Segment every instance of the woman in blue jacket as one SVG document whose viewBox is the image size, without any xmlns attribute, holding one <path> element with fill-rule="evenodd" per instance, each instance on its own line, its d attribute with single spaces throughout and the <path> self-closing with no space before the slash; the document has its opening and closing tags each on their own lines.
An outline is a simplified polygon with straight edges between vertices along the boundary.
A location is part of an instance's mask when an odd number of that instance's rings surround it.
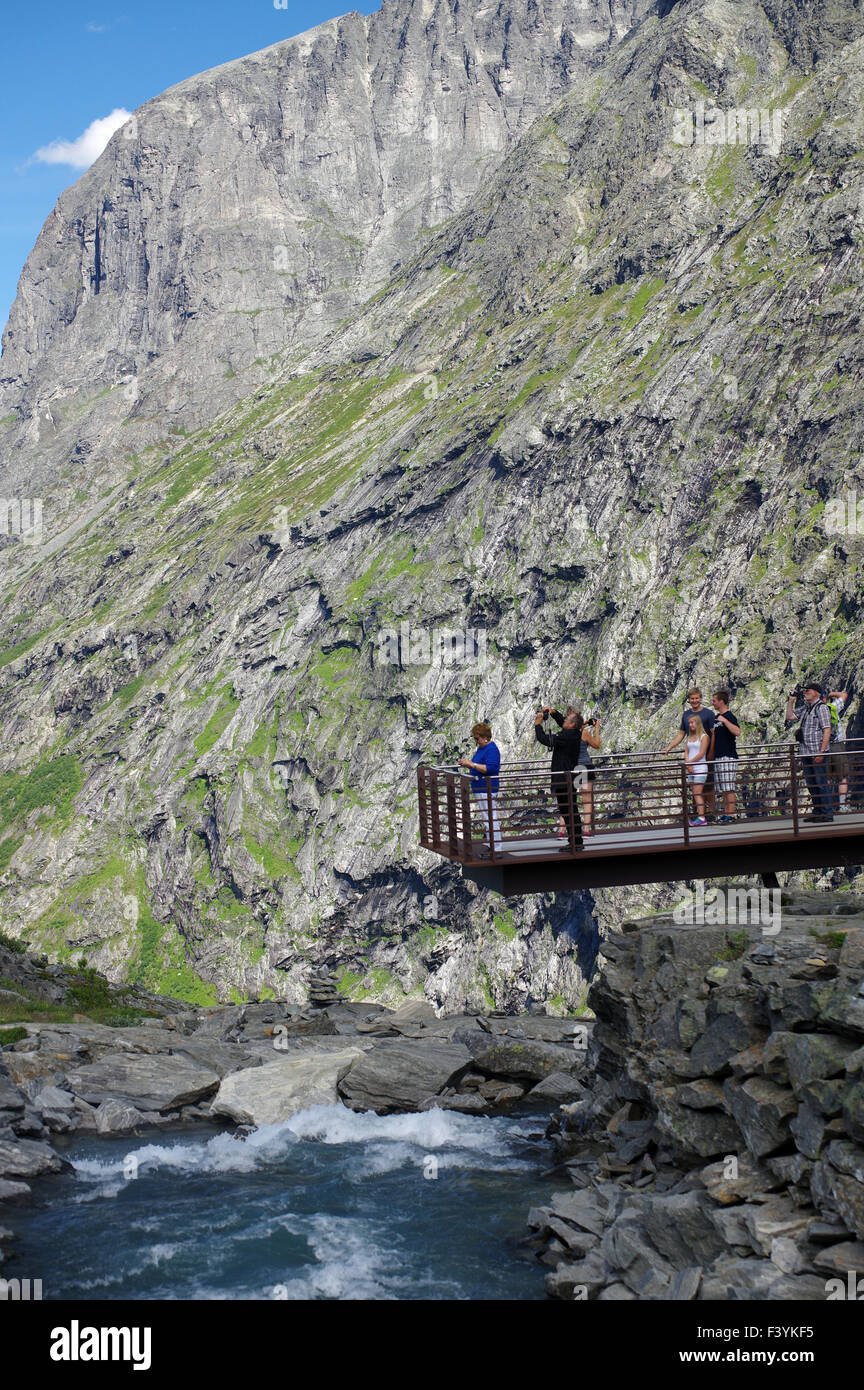
<svg viewBox="0 0 864 1390">
<path fill-rule="evenodd" d="M 492 739 L 491 727 L 486 722 L 478 722 L 472 728 L 471 733 L 478 746 L 472 758 L 460 758 L 459 765 L 472 770 L 471 785 L 485 829 L 485 839 L 488 844 L 490 837 L 489 814 L 489 793 L 491 790 L 492 831 L 495 851 L 501 848 L 501 838 L 497 807 L 501 756 L 499 748 Z"/>
</svg>

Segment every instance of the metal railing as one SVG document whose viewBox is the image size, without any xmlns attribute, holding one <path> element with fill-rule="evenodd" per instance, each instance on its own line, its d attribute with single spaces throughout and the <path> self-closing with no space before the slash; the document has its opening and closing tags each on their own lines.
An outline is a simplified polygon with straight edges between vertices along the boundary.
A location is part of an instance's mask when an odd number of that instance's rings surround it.
<svg viewBox="0 0 864 1390">
<path fill-rule="evenodd" d="M 417 769 L 420 844 L 449 858 L 466 862 L 579 853 L 579 825 L 592 836 L 591 847 L 613 849 L 613 837 L 663 829 L 665 843 L 691 844 L 696 806 L 682 757 L 658 753 L 596 755 L 590 781 L 581 773 L 551 773 L 549 759 L 502 764 L 497 795 L 488 776 L 480 791 L 474 789 L 471 773 L 453 765 L 422 765 Z M 864 739 L 853 739 L 831 749 L 817 771 L 812 758 L 796 743 L 754 745 L 739 749 L 734 792 L 734 822 L 792 837 L 802 834 L 802 822 L 813 816 L 840 814 L 839 797 L 842 793 L 849 809 L 864 810 Z M 705 809 L 719 819 L 727 810 L 717 770 L 709 764 L 715 783 L 704 786 Z M 562 835 L 559 794 L 566 795 L 565 829 Z"/>
</svg>

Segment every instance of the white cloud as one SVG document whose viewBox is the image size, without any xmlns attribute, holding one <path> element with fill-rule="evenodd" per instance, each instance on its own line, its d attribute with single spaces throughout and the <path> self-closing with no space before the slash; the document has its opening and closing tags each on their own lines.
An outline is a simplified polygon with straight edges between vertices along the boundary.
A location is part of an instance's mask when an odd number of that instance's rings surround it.
<svg viewBox="0 0 864 1390">
<path fill-rule="evenodd" d="M 103 151 L 114 132 L 131 119 L 131 113 L 123 108 L 117 108 L 105 117 L 94 120 L 80 136 L 73 140 L 56 140 L 36 151 L 32 159 L 47 164 L 65 164 L 81 169 L 89 167 Z"/>
</svg>

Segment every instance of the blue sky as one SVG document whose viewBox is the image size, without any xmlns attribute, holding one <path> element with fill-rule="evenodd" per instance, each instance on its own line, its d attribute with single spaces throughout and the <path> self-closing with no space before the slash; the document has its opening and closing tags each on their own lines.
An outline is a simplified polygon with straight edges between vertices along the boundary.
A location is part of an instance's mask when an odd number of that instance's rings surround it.
<svg viewBox="0 0 864 1390">
<path fill-rule="evenodd" d="M 92 124 L 119 109 L 131 111 L 168 87 L 196 73 L 267 46 L 351 9 L 371 14 L 380 5 L 374 0 L 288 0 L 284 9 L 269 0 L 151 0 L 133 5 L 129 1 L 45 0 L 34 6 L 18 0 L 5 8 L 0 59 L 0 332 L 5 326 L 23 264 L 59 194 L 85 172 L 66 163 L 46 163 L 33 156 L 58 141 L 76 142 Z"/>
</svg>

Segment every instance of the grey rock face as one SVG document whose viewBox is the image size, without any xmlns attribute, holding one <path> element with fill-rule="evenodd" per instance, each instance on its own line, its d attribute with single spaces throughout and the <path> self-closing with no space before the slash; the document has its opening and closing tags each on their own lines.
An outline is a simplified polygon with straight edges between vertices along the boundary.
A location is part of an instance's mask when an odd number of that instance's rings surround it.
<svg viewBox="0 0 864 1390">
<path fill-rule="evenodd" d="M 146 1123 L 144 1114 L 133 1105 L 118 1099 L 109 1099 L 102 1102 L 96 1112 L 95 1123 L 97 1132 L 101 1134 L 120 1133 L 139 1128 Z"/>
<path fill-rule="evenodd" d="M 25 1099 L 19 1088 L 13 1083 L 5 1072 L 0 1071 L 0 1112 L 14 1113 L 23 1111 L 25 1104 Z"/>
<path fill-rule="evenodd" d="M 142 959 L 142 935 L 163 928 L 152 969 L 167 979 L 188 964 L 223 997 L 266 988 L 300 1004 L 323 958 L 387 1001 L 421 990 L 438 1006 L 519 1008 L 536 999 L 575 1001 L 592 926 L 587 903 L 524 902 L 496 925 L 494 907 L 417 847 L 411 790 L 416 763 L 464 750 L 468 708 L 489 713 L 510 757 L 528 753 L 525 713 L 550 686 L 603 704 L 612 747 L 647 745 L 675 717 L 687 683 L 736 678 L 749 735 L 779 734 L 785 673 L 821 655 L 861 677 L 856 550 L 823 530 L 821 504 L 853 485 L 860 451 L 861 190 L 860 186 L 861 10 L 790 2 L 777 29 L 759 3 L 677 6 L 645 23 L 521 137 L 469 201 L 346 325 L 191 439 L 169 436 L 170 391 L 154 415 L 163 450 L 138 453 L 134 494 L 107 495 L 97 523 L 31 564 L 21 543 L 3 549 L 14 641 L 0 670 L 0 713 L 8 730 L 3 767 L 25 776 L 60 749 L 78 761 L 71 822 L 33 810 L 4 835 L 0 918 L 15 932 L 35 920 L 54 954 L 83 941 L 115 979 Z M 719 107 L 789 105 L 784 149 L 674 145 L 670 114 L 697 102 L 707 85 Z M 493 656 L 486 672 L 378 661 L 380 630 L 401 619 L 419 627 L 484 627 Z M 769 1006 L 790 1030 L 825 1028 L 861 1042 L 861 998 L 851 991 L 826 1000 L 822 980 L 786 979 Z M 39 454 L 54 469 L 58 449 L 80 474 L 107 437 L 99 405 L 63 425 L 59 402 Z M 676 1050 L 690 1049 L 702 1020 L 667 1000 Z M 595 910 L 608 922 L 623 899 L 599 894 Z M 155 442 L 131 422 L 129 452 Z M 731 671 L 724 638 L 734 631 L 740 652 Z M 92 880 L 120 858 L 115 878 Z"/>
<path fill-rule="evenodd" d="M 382 1113 L 394 1110 L 414 1111 L 423 1108 L 424 1102 L 442 1092 L 471 1062 L 471 1055 L 466 1048 L 458 1044 L 426 1042 L 420 1047 L 407 1041 L 391 1042 L 385 1040 L 353 1064 L 339 1082 L 338 1093 L 351 1109 L 372 1110 Z"/>
<path fill-rule="evenodd" d="M 3 341 L 0 416 L 15 408 L 26 424 L 4 473 L 9 482 L 46 483 L 34 444 L 48 445 L 73 410 L 110 387 L 115 394 L 77 434 L 84 453 L 98 456 L 123 417 L 162 412 L 178 424 L 199 423 L 265 378 L 258 363 L 319 340 L 382 285 L 398 264 L 413 255 L 431 228 L 459 212 L 519 135 L 594 66 L 650 5 L 650 0 L 546 0 L 540 5 L 511 0 L 502 6 L 456 5 L 450 0 L 393 0 L 369 17 L 353 12 L 272 47 L 194 77 L 145 104 L 113 138 L 104 154 L 59 200 L 25 267 Z"/>
<path fill-rule="evenodd" d="M 317 1053 L 310 1049 L 295 1057 L 286 1057 L 263 1066 L 233 1073 L 222 1080 L 219 1090 L 211 1105 L 211 1114 L 224 1115 L 238 1122 L 258 1125 L 281 1123 L 300 1110 L 316 1105 L 337 1104 L 337 1084 L 362 1053 L 356 1048 L 344 1047 L 338 1050 Z"/>
<path fill-rule="evenodd" d="M 549 1074 L 531 1088 L 527 1095 L 531 1101 L 545 1101 L 560 1104 L 574 1100 L 581 1092 L 582 1088 L 580 1082 L 567 1072 L 560 1071 Z"/>
<path fill-rule="evenodd" d="M 48 1145 L 34 1140 L 18 1138 L 15 1142 L 0 1139 L 0 1177 L 9 1180 L 35 1177 L 50 1172 L 58 1172 L 69 1166 L 65 1161 L 60 1159 Z"/>
<path fill-rule="evenodd" d="M 97 1062 L 71 1069 L 67 1074 L 67 1085 L 74 1094 L 91 1103 L 107 1096 L 143 1110 L 169 1111 L 198 1101 L 210 1095 L 217 1089 L 220 1079 L 216 1071 L 189 1058 L 176 1056 L 124 1055 L 117 1053 L 106 1055 Z"/>
<path fill-rule="evenodd" d="M 481 1041 L 479 1037 L 470 1044 L 470 1050 L 477 1065 L 486 1072 L 534 1083 L 541 1081 L 557 1072 L 572 1072 L 578 1070 L 584 1062 L 584 1057 L 566 1048 L 535 1041 L 528 1042 L 505 1039 L 485 1039 Z"/>
<path fill-rule="evenodd" d="M 589 996 L 597 1018 L 581 1083 L 582 1099 L 559 1113 L 555 1143 L 576 1188 L 529 1212 L 530 1245 L 544 1262 L 556 1265 L 559 1277 L 546 1278 L 554 1296 L 573 1297 L 575 1284 L 585 1283 L 585 1298 L 619 1298 L 621 1287 L 644 1299 L 815 1299 L 827 1296 L 826 1275 L 857 1268 L 864 1236 L 864 1153 L 857 1128 L 858 1054 L 843 1030 L 831 1034 L 814 1018 L 812 1032 L 792 1032 L 792 1019 L 800 1026 L 798 1001 L 783 986 L 801 977 L 813 950 L 807 910 L 817 911 L 811 895 L 783 892 L 792 924 L 774 942 L 770 963 L 759 949 L 759 932 L 751 928 L 736 960 L 723 946 L 728 934 L 713 928 L 677 929 L 664 914 L 635 923 L 608 944 L 615 968 L 602 970 Z M 713 1031 L 711 1048 L 697 1029 L 687 1060 L 704 1073 L 681 1084 L 682 1058 L 658 1044 L 655 1022 L 673 1002 L 690 996 L 704 980 L 706 951 L 724 964 L 714 983 L 707 1012 L 741 1022 L 749 1043 L 746 1054 L 733 1051 L 742 1036 L 734 1027 Z M 838 989 L 847 991 L 859 974 L 864 932 L 850 898 L 850 930 L 824 952 Z M 830 1118 L 809 1106 L 809 1095 L 826 1101 L 825 1087 L 837 1087 L 845 1107 Z M 591 1278 L 576 1280 L 571 1262 L 573 1250 L 592 1257 Z M 786 1002 L 771 1029 L 769 1000 Z M 725 1061 L 717 1052 L 722 1037 L 728 1042 Z M 722 1155 L 706 1166 L 705 1155 Z M 583 1242 L 587 1230 L 597 1245 Z"/>
</svg>

